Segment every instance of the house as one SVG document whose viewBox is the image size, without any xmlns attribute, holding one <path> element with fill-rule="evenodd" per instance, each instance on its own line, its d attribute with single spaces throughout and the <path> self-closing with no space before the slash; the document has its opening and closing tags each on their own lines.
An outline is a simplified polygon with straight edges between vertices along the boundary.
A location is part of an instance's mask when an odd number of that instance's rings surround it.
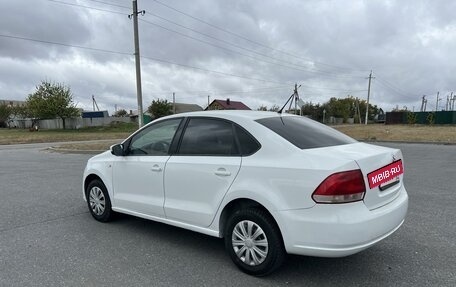
<svg viewBox="0 0 456 287">
<path fill-rule="evenodd" d="M 235 101 L 231 101 L 229 98 L 225 100 L 219 100 L 217 99 L 213 100 L 205 110 L 252 110 L 242 102 Z"/>
<path fill-rule="evenodd" d="M 174 113 L 176 114 L 188 112 L 198 111 L 202 111 L 203 109 L 203 108 L 196 104 L 177 103 L 175 103 L 173 108 L 175 111 Z"/>
</svg>

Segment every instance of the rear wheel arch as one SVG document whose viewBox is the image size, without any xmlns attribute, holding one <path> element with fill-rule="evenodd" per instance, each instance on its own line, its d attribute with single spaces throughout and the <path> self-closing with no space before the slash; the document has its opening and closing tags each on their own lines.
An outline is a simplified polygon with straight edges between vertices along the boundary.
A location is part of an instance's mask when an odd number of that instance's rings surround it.
<svg viewBox="0 0 456 287">
<path fill-rule="evenodd" d="M 242 198 L 233 200 L 226 205 L 222 212 L 220 219 L 220 233 L 224 240 L 226 250 L 233 262 L 239 269 L 248 274 L 258 276 L 264 276 L 272 272 L 281 266 L 285 259 L 286 255 L 283 239 L 280 228 L 272 214 L 261 204 L 256 201 L 249 199 Z"/>
<path fill-rule="evenodd" d="M 259 209 L 264 211 L 268 214 L 275 224 L 281 233 L 280 227 L 278 223 L 273 216 L 265 206 L 258 202 L 254 200 L 247 198 L 238 198 L 233 200 L 226 204 L 221 213 L 219 220 L 219 234 L 222 239 L 225 235 L 225 231 L 227 222 L 231 214 L 232 214 L 238 210 L 246 209 L 251 208 Z M 283 242 L 283 237 L 282 240 Z"/>
</svg>

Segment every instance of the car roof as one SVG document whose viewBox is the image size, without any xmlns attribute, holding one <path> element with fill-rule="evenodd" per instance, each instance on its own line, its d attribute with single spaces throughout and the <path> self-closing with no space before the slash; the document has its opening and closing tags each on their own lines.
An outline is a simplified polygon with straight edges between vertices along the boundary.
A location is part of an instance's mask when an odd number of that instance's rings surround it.
<svg viewBox="0 0 456 287">
<path fill-rule="evenodd" d="M 209 110 L 211 111 L 206 111 L 192 112 L 176 114 L 170 117 L 180 117 L 184 116 L 185 117 L 189 116 L 196 117 L 194 116 L 211 117 L 217 117 L 229 119 L 241 118 L 246 119 L 255 120 L 265 118 L 281 116 L 293 116 L 285 113 L 281 114 L 276 112 L 262 111 L 240 110 Z"/>
</svg>

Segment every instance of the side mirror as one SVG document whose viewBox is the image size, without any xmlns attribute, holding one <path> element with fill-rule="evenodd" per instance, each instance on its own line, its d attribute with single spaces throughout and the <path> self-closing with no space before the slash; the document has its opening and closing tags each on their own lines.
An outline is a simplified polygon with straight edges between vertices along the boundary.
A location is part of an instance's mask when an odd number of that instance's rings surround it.
<svg viewBox="0 0 456 287">
<path fill-rule="evenodd" d="M 116 156 L 124 156 L 125 154 L 124 150 L 124 146 L 121 144 L 115 144 L 117 145 L 112 145 L 110 148 L 112 154 Z"/>
</svg>

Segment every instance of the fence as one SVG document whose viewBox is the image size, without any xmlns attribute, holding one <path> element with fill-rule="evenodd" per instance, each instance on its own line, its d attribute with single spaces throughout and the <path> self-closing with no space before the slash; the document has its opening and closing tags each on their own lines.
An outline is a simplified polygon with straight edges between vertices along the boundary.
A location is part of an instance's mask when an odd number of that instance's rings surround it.
<svg viewBox="0 0 456 287">
<path fill-rule="evenodd" d="M 456 111 L 441 111 L 437 112 L 386 112 L 386 124 L 406 124 L 410 123 L 423 124 L 456 124 Z"/>
<path fill-rule="evenodd" d="M 102 118 L 69 118 L 65 120 L 65 129 L 77 129 L 86 127 L 107 126 L 114 122 L 123 122 L 127 123 L 135 121 L 129 117 L 106 117 Z M 40 129 L 63 129 L 63 121 L 60 119 L 49 119 L 47 120 L 38 120 L 37 122 Z M 23 129 L 31 128 L 33 124 L 33 120 L 27 119 L 25 120 L 14 120 L 11 126 L 14 126 L 18 128 L 25 128 Z"/>
</svg>

